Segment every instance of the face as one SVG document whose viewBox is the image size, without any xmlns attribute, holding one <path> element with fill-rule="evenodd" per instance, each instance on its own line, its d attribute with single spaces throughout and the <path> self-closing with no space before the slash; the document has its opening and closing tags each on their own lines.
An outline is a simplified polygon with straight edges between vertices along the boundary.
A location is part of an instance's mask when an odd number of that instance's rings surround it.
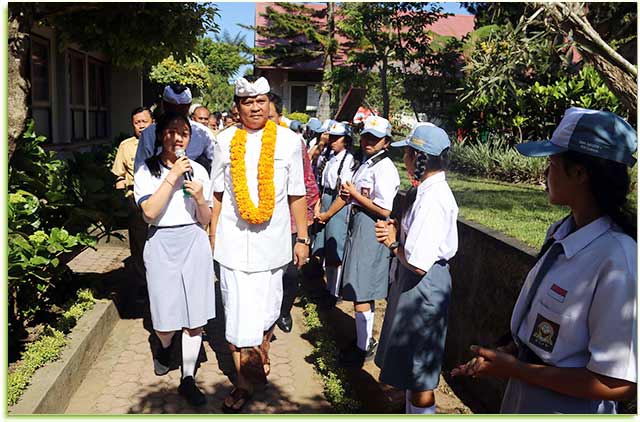
<svg viewBox="0 0 640 422">
<path fill-rule="evenodd" d="M 268 118 L 272 121 L 277 125 L 279 124 L 279 116 L 276 110 L 275 104 L 274 103 L 270 103 L 269 109 L 269 113 Z"/>
<path fill-rule="evenodd" d="M 581 191 L 581 171 L 579 166 L 569 166 L 565 169 L 565 161 L 562 154 L 549 156 L 548 162 L 548 166 L 546 170 L 546 188 L 550 203 L 557 205 L 571 205 L 576 194 Z"/>
<path fill-rule="evenodd" d="M 207 122 L 207 125 L 211 130 L 216 131 L 218 128 L 218 122 L 216 118 L 212 115 L 211 114 Z"/>
<path fill-rule="evenodd" d="M 168 154 L 171 156 L 175 156 L 175 151 L 178 147 L 186 150 L 190 140 L 190 126 L 183 121 L 177 119 L 170 122 L 169 123 L 162 133 L 163 152 Z"/>
<path fill-rule="evenodd" d="M 360 136 L 360 144 L 363 151 L 366 156 L 370 157 L 374 155 L 388 146 L 387 137 L 378 138 L 370 133 L 366 133 Z"/>
<path fill-rule="evenodd" d="M 231 116 L 234 122 L 236 123 L 240 122 L 240 116 L 238 107 L 235 105 L 234 105 L 231 110 Z"/>
<path fill-rule="evenodd" d="M 265 125 L 269 117 L 270 102 L 267 95 L 259 95 L 254 97 L 245 97 L 241 98 L 238 107 L 240 119 L 243 125 L 250 129 L 257 130 L 262 129 Z"/>
<path fill-rule="evenodd" d="M 202 107 L 196 109 L 193 114 L 192 117 L 193 120 L 202 124 L 207 125 L 208 123 L 210 113 L 209 112 L 206 108 Z"/>
<path fill-rule="evenodd" d="M 416 153 L 414 149 L 408 146 L 404 146 L 404 152 L 403 161 L 407 170 L 408 173 L 413 176 L 415 172 Z"/>
<path fill-rule="evenodd" d="M 345 138 L 344 136 L 336 135 L 330 135 L 329 138 L 330 146 L 331 148 L 336 154 L 340 152 L 345 149 Z"/>
<path fill-rule="evenodd" d="M 132 123 L 134 130 L 135 138 L 139 138 L 142 131 L 153 123 L 152 117 L 149 111 L 145 110 L 141 112 L 136 114 L 132 118 Z"/>
</svg>

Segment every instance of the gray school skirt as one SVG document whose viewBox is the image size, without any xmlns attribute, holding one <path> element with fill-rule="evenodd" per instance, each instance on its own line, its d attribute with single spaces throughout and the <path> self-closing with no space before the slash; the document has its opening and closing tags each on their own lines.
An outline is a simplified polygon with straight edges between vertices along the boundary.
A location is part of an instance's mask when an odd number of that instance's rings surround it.
<svg viewBox="0 0 640 422">
<path fill-rule="evenodd" d="M 348 207 L 345 206 L 328 221 L 317 233 L 314 241 L 313 254 L 319 256 L 323 256 L 326 263 L 335 266 L 341 264 L 344 254 L 344 250 L 347 232 Z M 331 195 L 327 193 L 323 193 L 321 199 L 321 212 L 325 212 L 329 209 L 335 198 Z"/>
<path fill-rule="evenodd" d="M 447 319 L 451 290 L 451 280 L 448 264 L 441 262 L 433 265 L 422 278 L 398 263 L 398 275 L 392 284 L 375 361 L 376 365 L 381 368 L 380 381 L 401 389 L 416 391 L 434 390 L 438 385 L 444 351 L 447 328 Z"/>
<path fill-rule="evenodd" d="M 206 231 L 198 223 L 183 226 L 165 227 L 150 227 L 143 254 L 147 278 L 150 306 L 153 328 L 158 331 L 175 331 L 184 328 L 197 328 L 206 325 L 208 320 L 215 317 L 214 275 L 212 254 Z"/>
<path fill-rule="evenodd" d="M 343 262 L 341 289 L 341 296 L 347 301 L 362 302 L 387 298 L 389 280 L 390 250 L 383 244 L 378 242 L 375 233 L 375 220 L 364 211 L 355 211 L 355 206 L 350 218 Z"/>
</svg>

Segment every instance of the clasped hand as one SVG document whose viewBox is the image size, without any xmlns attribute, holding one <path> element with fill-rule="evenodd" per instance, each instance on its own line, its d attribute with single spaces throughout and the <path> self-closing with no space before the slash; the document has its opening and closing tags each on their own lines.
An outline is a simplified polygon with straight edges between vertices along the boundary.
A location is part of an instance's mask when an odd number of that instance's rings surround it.
<svg viewBox="0 0 640 422">
<path fill-rule="evenodd" d="M 494 349 L 485 348 L 473 345 L 469 348 L 475 356 L 466 363 L 458 366 L 451 371 L 452 376 L 490 377 L 501 378 L 507 378 L 512 377 L 517 370 L 518 365 L 521 363 L 516 357 L 500 348 Z"/>
<path fill-rule="evenodd" d="M 375 223 L 375 227 L 376 237 L 378 241 L 388 247 L 397 240 L 397 233 L 396 220 L 392 219 L 385 221 L 379 220 Z"/>
<path fill-rule="evenodd" d="M 355 185 L 350 182 L 346 182 L 341 184 L 340 189 L 340 198 L 346 202 L 350 202 L 349 201 L 356 191 Z"/>
</svg>

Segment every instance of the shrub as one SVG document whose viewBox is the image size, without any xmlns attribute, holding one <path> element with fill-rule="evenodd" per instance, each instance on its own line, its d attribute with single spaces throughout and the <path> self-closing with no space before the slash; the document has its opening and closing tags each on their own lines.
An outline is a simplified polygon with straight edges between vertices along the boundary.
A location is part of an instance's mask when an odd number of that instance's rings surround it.
<svg viewBox="0 0 640 422">
<path fill-rule="evenodd" d="M 290 113 L 285 116 L 286 117 L 292 120 L 297 120 L 301 122 L 302 124 L 306 124 L 310 118 L 310 116 L 305 113 L 299 112 L 292 112 L 294 113 Z"/>
</svg>

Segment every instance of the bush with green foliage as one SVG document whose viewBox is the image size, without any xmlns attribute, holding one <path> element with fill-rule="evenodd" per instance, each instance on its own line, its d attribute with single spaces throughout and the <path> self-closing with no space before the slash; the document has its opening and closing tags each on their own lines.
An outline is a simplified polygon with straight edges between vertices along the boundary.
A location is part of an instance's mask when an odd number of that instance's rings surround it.
<svg viewBox="0 0 640 422">
<path fill-rule="evenodd" d="M 296 120 L 302 123 L 302 124 L 306 124 L 310 118 L 310 116 L 305 113 L 299 112 L 295 112 L 287 114 L 284 116 L 292 120 Z"/>
</svg>

